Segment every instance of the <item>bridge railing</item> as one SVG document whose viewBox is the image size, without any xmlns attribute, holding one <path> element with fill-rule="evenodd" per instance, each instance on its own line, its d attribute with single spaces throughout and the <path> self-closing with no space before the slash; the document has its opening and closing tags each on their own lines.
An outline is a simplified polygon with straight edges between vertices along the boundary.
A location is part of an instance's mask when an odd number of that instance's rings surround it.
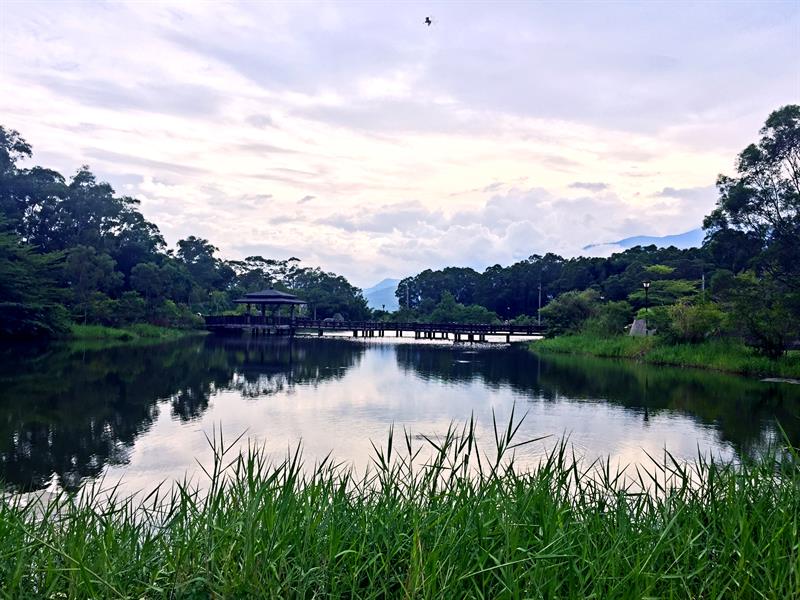
<svg viewBox="0 0 800 600">
<path fill-rule="evenodd" d="M 278 317 L 255 315 L 212 315 L 204 317 L 207 326 L 244 326 L 248 325 L 257 326 L 275 326 L 273 325 L 285 326 L 292 325 L 295 321 L 287 317 Z"/>
<path fill-rule="evenodd" d="M 210 327 L 241 326 L 265 326 L 280 325 L 311 329 L 350 331 L 359 330 L 366 330 L 438 332 L 448 332 L 511 335 L 534 335 L 542 332 L 542 327 L 535 325 L 473 324 L 364 321 L 342 321 L 300 318 L 291 319 L 286 318 L 276 321 L 270 316 L 263 317 L 259 315 L 221 315 L 205 317 L 206 325 Z"/>
</svg>

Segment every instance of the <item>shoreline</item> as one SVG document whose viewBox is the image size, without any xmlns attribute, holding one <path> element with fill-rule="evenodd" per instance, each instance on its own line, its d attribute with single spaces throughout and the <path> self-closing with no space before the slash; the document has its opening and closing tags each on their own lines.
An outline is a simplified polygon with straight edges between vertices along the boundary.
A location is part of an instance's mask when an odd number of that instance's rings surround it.
<svg viewBox="0 0 800 600">
<path fill-rule="evenodd" d="M 740 342 L 725 340 L 711 340 L 697 344 L 669 344 L 655 337 L 644 338 L 624 336 L 617 336 L 606 338 L 580 334 L 574 334 L 531 342 L 527 347 L 533 352 L 585 355 L 603 358 L 621 359 L 653 365 L 703 369 L 758 378 L 800 379 L 800 352 L 791 351 L 776 361 L 760 355 Z"/>
<path fill-rule="evenodd" d="M 155 326 L 150 324 L 140 323 L 121 328 L 96 325 L 73 325 L 68 335 L 51 341 L 72 344 L 91 344 L 98 343 L 103 345 L 140 344 L 149 344 L 172 341 L 192 336 L 208 335 L 207 330 L 197 329 L 184 329 Z"/>
</svg>

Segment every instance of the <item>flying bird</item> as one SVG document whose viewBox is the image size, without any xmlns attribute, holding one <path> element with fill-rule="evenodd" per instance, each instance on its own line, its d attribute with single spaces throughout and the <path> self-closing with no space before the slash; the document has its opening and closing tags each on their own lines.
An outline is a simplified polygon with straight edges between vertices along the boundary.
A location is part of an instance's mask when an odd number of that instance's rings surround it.
<svg viewBox="0 0 800 600">
<path fill-rule="evenodd" d="M 428 26 L 431 26 L 433 22 L 430 16 L 427 16 L 424 21 L 424 24 Z"/>
</svg>

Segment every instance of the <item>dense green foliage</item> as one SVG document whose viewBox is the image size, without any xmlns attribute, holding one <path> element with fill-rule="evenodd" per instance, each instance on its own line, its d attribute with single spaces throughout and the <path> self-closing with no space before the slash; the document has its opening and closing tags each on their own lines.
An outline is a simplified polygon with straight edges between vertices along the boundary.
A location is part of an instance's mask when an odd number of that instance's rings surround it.
<svg viewBox="0 0 800 600">
<path fill-rule="evenodd" d="M 789 352 L 776 359 L 769 358 L 736 340 L 714 339 L 695 344 L 683 343 L 673 343 L 659 336 L 643 337 L 618 336 L 602 337 L 590 334 L 573 334 L 533 342 L 530 347 L 536 352 L 541 351 L 571 354 L 583 354 L 602 357 L 631 359 L 652 364 L 702 368 L 756 376 L 768 376 L 800 378 L 800 351 Z"/>
<path fill-rule="evenodd" d="M 479 453 L 474 423 L 421 447 L 408 435 L 398 444 L 391 434 L 386 447 L 375 452 L 373 471 L 361 477 L 326 460 L 312 468 L 303 466 L 300 450 L 275 465 L 258 448 L 232 458 L 221 439 L 213 443 L 214 464 L 201 491 L 186 483 L 141 499 L 105 498 L 96 488 L 74 498 L 63 494 L 26 503 L 22 496 L 0 496 L 0 535 L 5 543 L 0 569 L 0 587 L 12 597 L 196 598 L 201 597 L 517 598 L 521 597 L 618 598 L 792 597 L 800 587 L 797 514 L 800 510 L 800 471 L 793 451 L 776 448 L 759 461 L 725 465 L 700 459 L 684 466 L 669 456 L 624 474 L 607 463 L 583 464 L 561 443 L 532 471 L 519 472 L 507 453 L 524 442 L 515 442 L 516 425 L 494 432 L 497 452 L 490 456 Z M 421 466 L 422 451 L 432 454 Z"/>
<path fill-rule="evenodd" d="M 638 294 L 645 279 L 657 281 L 658 296 L 650 299 L 652 303 L 667 302 L 694 293 L 699 288 L 702 276 L 714 270 L 708 251 L 700 248 L 683 250 L 650 246 L 634 248 L 607 258 L 582 257 L 566 259 L 554 254 L 536 255 L 507 267 L 493 266 L 480 273 L 468 268 L 449 268 L 438 271 L 427 270 L 415 276 L 401 280 L 396 292 L 401 308 L 406 308 L 406 286 L 408 286 L 408 303 L 410 308 L 422 314 L 430 313 L 440 300 L 444 291 L 451 293 L 458 302 L 465 304 L 479 304 L 498 314 L 502 319 L 511 319 L 521 315 L 536 315 L 538 310 L 539 286 L 541 281 L 543 306 L 562 293 L 592 288 L 598 290 L 609 301 L 631 300 L 637 308 L 645 306 L 644 296 Z M 651 266 L 665 266 L 669 269 L 650 271 Z"/>
<path fill-rule="evenodd" d="M 800 289 L 800 177 L 800 105 L 788 105 L 771 113 L 761 131 L 762 136 L 757 144 L 751 144 L 739 154 L 737 164 L 738 177 L 720 175 L 717 184 L 721 195 L 716 208 L 706 219 L 704 225 L 709 232 L 710 241 L 723 256 L 740 256 L 734 248 L 754 250 L 746 264 L 769 273 L 777 280 L 796 291 Z M 728 270 L 739 270 L 731 265 Z"/>
<path fill-rule="evenodd" d="M 362 293 L 340 276 L 299 265 L 297 259 L 281 261 L 254 256 L 242 261 L 224 261 L 217 256 L 218 249 L 206 240 L 192 236 L 178 241 L 176 251 L 168 250 L 157 227 L 143 218 L 135 198 L 117 196 L 110 185 L 98 181 L 85 165 L 69 180 L 54 171 L 40 167 L 23 168 L 20 163 L 32 156 L 32 149 L 17 132 L 0 127 L 0 306 L 2 310 L 0 337 L 36 337 L 61 335 L 68 330 L 70 317 L 77 323 L 122 327 L 145 321 L 160 326 L 193 327 L 202 323 L 196 314 L 233 310 L 232 300 L 242 294 L 273 286 L 295 291 L 310 302 L 311 309 L 321 318 L 339 313 L 354 318 L 363 318 L 369 314 Z"/>
<path fill-rule="evenodd" d="M 69 320 L 66 310 L 59 304 L 60 296 L 56 283 L 61 266 L 62 256 L 58 254 L 43 255 L 36 252 L 34 248 L 27 244 L 21 244 L 14 234 L 6 230 L 4 222 L 0 219 L 0 316 L 0 337 L 24 337 L 51 336 L 64 333 L 68 328 Z"/>
</svg>

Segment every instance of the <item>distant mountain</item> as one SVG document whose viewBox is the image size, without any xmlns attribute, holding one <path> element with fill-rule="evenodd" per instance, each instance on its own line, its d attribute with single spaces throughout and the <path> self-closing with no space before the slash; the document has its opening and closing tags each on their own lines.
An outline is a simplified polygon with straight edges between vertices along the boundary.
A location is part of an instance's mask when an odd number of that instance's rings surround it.
<svg viewBox="0 0 800 600">
<path fill-rule="evenodd" d="M 616 246 L 626 249 L 639 246 L 655 245 L 659 247 L 665 247 L 674 246 L 678 248 L 683 249 L 701 246 L 704 238 L 704 231 L 699 228 L 680 234 L 663 236 L 659 237 L 655 236 L 635 236 L 623 239 L 615 242 L 599 243 L 591 244 L 583 247 L 584 251 L 605 246 Z"/>
<path fill-rule="evenodd" d="M 369 288 L 363 289 L 363 293 L 371 309 L 382 309 L 385 305 L 385 309 L 389 311 L 396 311 L 399 307 L 398 300 L 394 294 L 401 279 L 392 279 L 388 278 Z"/>
</svg>

